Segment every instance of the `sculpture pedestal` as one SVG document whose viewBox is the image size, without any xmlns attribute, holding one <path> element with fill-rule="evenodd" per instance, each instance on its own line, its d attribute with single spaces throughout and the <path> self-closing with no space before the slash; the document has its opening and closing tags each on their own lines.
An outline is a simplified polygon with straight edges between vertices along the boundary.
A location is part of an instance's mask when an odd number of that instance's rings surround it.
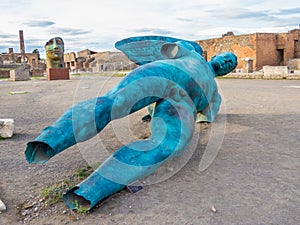
<svg viewBox="0 0 300 225">
<path fill-rule="evenodd" d="M 69 80 L 70 78 L 69 73 L 69 69 L 67 68 L 47 68 L 46 73 L 47 71 L 47 80 Z"/>
</svg>

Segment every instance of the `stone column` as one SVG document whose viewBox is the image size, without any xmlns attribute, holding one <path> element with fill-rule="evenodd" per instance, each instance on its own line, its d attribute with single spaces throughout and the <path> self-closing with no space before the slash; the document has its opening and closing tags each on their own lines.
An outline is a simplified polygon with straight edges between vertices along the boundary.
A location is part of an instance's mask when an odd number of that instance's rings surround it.
<svg viewBox="0 0 300 225">
<path fill-rule="evenodd" d="M 20 47 L 21 55 L 21 63 L 24 63 L 25 61 L 25 47 L 24 43 L 23 30 L 19 30 Z"/>
<path fill-rule="evenodd" d="M 252 58 L 245 58 L 241 59 L 243 60 L 243 72 L 246 73 L 253 73 L 253 63 L 254 59 Z"/>
</svg>

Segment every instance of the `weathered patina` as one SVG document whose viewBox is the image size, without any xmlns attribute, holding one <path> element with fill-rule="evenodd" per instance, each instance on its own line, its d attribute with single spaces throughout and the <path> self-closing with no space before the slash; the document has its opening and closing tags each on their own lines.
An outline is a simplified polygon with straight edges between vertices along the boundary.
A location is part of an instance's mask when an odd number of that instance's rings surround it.
<svg viewBox="0 0 300 225">
<path fill-rule="evenodd" d="M 54 37 L 47 41 L 44 47 L 45 47 L 46 55 L 46 67 L 49 68 L 63 68 L 64 66 L 64 43 L 62 38 L 60 37 Z"/>
<path fill-rule="evenodd" d="M 237 61 L 236 56 L 232 53 L 226 52 L 216 56 L 208 63 L 202 56 L 202 48 L 194 42 L 169 37 L 155 36 L 144 36 L 142 37 L 134 37 L 122 40 L 116 43 L 116 48 L 122 51 L 133 61 L 140 65 L 121 80 L 119 84 L 102 96 L 81 102 L 71 107 L 51 126 L 45 128 L 37 138 L 27 144 L 26 158 L 29 163 L 44 163 L 57 154 L 77 143 L 85 141 L 96 135 L 111 121 L 128 115 L 142 108 L 155 103 L 151 121 L 151 129 L 152 135 L 149 139 L 132 142 L 122 147 L 115 152 L 106 160 L 85 180 L 68 191 L 63 197 L 64 201 L 71 209 L 75 209 L 78 204 L 85 209 L 90 209 L 106 197 L 122 189 L 126 186 L 153 173 L 158 167 L 171 158 L 180 156 L 189 145 L 193 135 L 196 120 L 212 122 L 218 113 L 221 101 L 215 80 L 215 76 L 220 76 L 229 73 L 236 67 Z"/>
</svg>

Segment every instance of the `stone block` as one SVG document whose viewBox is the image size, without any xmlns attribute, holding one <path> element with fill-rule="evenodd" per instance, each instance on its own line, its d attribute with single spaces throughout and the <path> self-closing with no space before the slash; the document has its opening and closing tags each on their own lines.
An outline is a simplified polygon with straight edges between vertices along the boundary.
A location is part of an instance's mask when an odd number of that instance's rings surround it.
<svg viewBox="0 0 300 225">
<path fill-rule="evenodd" d="M 288 76 L 289 72 L 288 67 L 286 66 L 263 66 L 263 78 L 268 78 L 272 79 L 285 78 Z"/>
<path fill-rule="evenodd" d="M 8 138 L 12 137 L 14 129 L 14 120 L 12 119 L 0 119 L 0 137 L 4 138 Z"/>
<path fill-rule="evenodd" d="M 30 80 L 30 73 L 29 69 L 18 69 L 14 70 L 10 70 L 10 80 L 15 81 L 23 81 Z"/>
<path fill-rule="evenodd" d="M 69 69 L 67 68 L 47 68 L 47 80 L 69 80 L 70 78 L 69 73 Z"/>
<path fill-rule="evenodd" d="M 6 207 L 4 203 L 0 200 L 0 211 L 5 211 L 6 209 Z"/>
<path fill-rule="evenodd" d="M 288 59 L 287 64 L 288 67 L 292 70 L 300 70 L 300 58 L 291 58 L 293 59 Z"/>
</svg>

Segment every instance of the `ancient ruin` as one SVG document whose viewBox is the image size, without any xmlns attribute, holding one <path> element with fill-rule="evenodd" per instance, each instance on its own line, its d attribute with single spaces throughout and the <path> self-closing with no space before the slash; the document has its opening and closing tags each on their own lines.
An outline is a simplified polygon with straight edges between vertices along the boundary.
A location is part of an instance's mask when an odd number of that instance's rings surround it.
<svg viewBox="0 0 300 225">
<path fill-rule="evenodd" d="M 218 38 L 194 41 L 203 47 L 203 57 L 209 61 L 212 56 L 225 51 L 233 52 L 238 58 L 238 66 L 235 71 L 237 73 L 232 73 L 228 76 L 252 78 L 300 79 L 300 29 L 294 29 L 284 33 L 259 33 L 236 35 L 230 31 Z M 70 73 L 102 73 L 116 71 L 129 71 L 136 68 L 137 64 L 127 58 L 123 52 L 113 51 L 109 51 L 99 52 L 87 49 L 76 52 L 65 53 L 63 59 L 65 68 L 68 68 Z M 9 78 L 17 80 L 22 80 L 29 79 L 29 76 L 38 76 L 46 74 L 46 67 L 45 60 L 39 58 L 39 53 L 26 53 L 25 50 L 23 31 L 19 31 L 20 41 L 20 53 L 14 53 L 13 48 L 9 48 L 7 53 L 0 54 L 0 78 Z M 282 70 L 288 70 L 288 75 L 282 76 L 275 72 L 280 68 Z M 19 76 L 19 71 L 24 71 L 24 68 L 29 71 L 29 75 Z M 264 78 L 264 71 L 270 71 Z M 263 70 L 263 66 L 267 66 L 268 70 Z"/>
<path fill-rule="evenodd" d="M 43 74 L 45 70 L 45 65 L 42 60 L 39 59 L 39 54 L 37 53 L 27 53 L 25 52 L 25 48 L 23 32 L 22 30 L 19 31 L 20 47 L 20 51 L 19 53 L 15 53 L 12 47 L 8 49 L 8 53 L 4 53 L 0 54 L 0 78 L 10 78 L 12 73 L 12 76 L 13 74 L 12 80 L 28 80 L 30 74 L 30 76 L 34 76 L 43 75 Z M 24 71 L 24 75 L 23 77 L 20 71 Z M 18 72 L 13 72 L 16 71 Z"/>
<path fill-rule="evenodd" d="M 243 72 L 249 72 L 249 66 L 255 71 L 261 70 L 265 66 L 288 66 L 290 70 L 298 70 L 300 67 L 300 29 L 294 29 L 284 33 L 259 33 L 239 35 L 234 35 L 233 32 L 229 32 L 221 37 L 219 38 L 214 38 L 206 40 L 197 40 L 196 42 L 203 48 L 206 59 L 210 59 L 214 55 L 224 51 L 233 51 L 238 57 L 238 65 L 237 69 Z M 247 63 L 243 62 L 246 59 L 252 59 L 251 62 L 247 61 L 253 65 L 247 65 Z"/>
<path fill-rule="evenodd" d="M 70 69 L 70 71 L 75 73 L 86 72 L 91 72 L 95 73 L 100 72 L 114 71 L 131 70 L 137 67 L 135 63 L 129 60 L 124 53 L 120 52 L 113 52 L 109 51 L 101 52 L 97 52 L 88 49 L 77 52 L 77 58 L 75 52 L 68 53 L 64 55 L 65 66 Z"/>
</svg>

